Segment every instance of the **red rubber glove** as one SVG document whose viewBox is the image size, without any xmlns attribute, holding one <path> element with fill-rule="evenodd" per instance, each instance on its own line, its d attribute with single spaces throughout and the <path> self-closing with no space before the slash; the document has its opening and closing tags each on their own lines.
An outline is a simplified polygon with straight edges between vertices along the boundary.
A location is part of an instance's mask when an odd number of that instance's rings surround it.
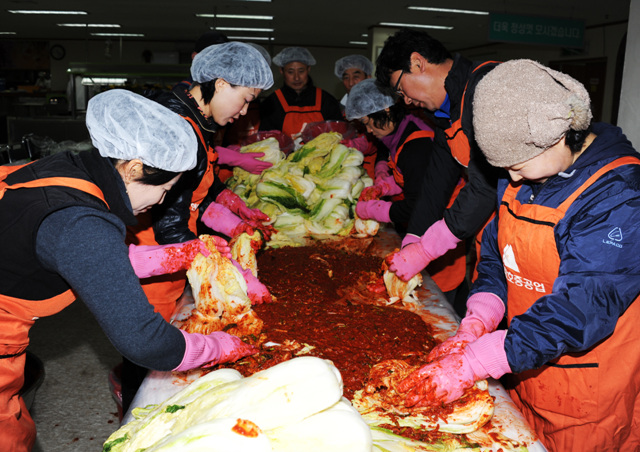
<svg viewBox="0 0 640 452">
<path fill-rule="evenodd" d="M 195 333 L 190 333 L 180 330 L 186 342 L 185 352 L 181 364 L 172 370 L 175 371 L 184 371 L 200 367 L 210 367 L 217 364 L 236 361 L 241 358 L 257 353 L 259 351 L 254 347 L 245 343 L 238 338 L 227 333 L 219 331 L 206 335 Z"/>
<path fill-rule="evenodd" d="M 260 157 L 264 157 L 265 154 L 261 152 L 255 153 L 243 153 L 239 151 L 239 147 L 226 147 L 216 146 L 215 149 L 218 154 L 218 163 L 230 166 L 237 166 L 253 174 L 260 174 L 265 170 L 274 165 L 270 162 L 259 160 Z"/>
<path fill-rule="evenodd" d="M 462 320 L 456 334 L 435 347 L 430 353 L 428 357 L 428 361 L 433 361 L 442 356 L 456 351 L 460 352 L 467 344 L 476 340 L 485 334 L 495 331 L 495 330 L 505 314 L 505 306 L 501 299 L 495 294 L 487 292 L 479 292 L 471 296 L 467 301 L 467 311 L 465 316 Z"/>
<path fill-rule="evenodd" d="M 387 201 L 372 200 L 370 201 L 359 201 L 356 205 L 356 213 L 358 217 L 365 220 L 369 219 L 381 222 L 389 223 L 391 222 L 389 214 L 392 203 Z"/>
<path fill-rule="evenodd" d="M 465 390 L 473 386 L 476 381 L 489 377 L 498 378 L 511 371 L 504 348 L 504 341 L 508 330 L 500 330 L 483 336 L 479 339 L 468 344 L 463 351 L 458 351 L 441 357 L 437 360 L 423 366 L 412 373 L 398 385 L 398 390 L 402 393 L 407 393 L 405 400 L 405 406 L 426 406 L 453 402 L 462 396 Z"/>
<path fill-rule="evenodd" d="M 224 189 L 216 198 L 216 202 L 228 208 L 253 228 L 260 230 L 267 241 L 270 240 L 271 235 L 276 232 L 275 228 L 271 225 L 267 223 L 271 220 L 268 216 L 258 209 L 250 209 L 243 200 L 229 189 Z"/>
<path fill-rule="evenodd" d="M 213 230 L 224 234 L 230 237 L 234 237 L 244 232 L 252 236 L 255 231 L 255 229 L 249 224 L 233 213 L 229 208 L 217 203 L 211 203 L 202 215 L 201 220 L 205 225 Z"/>
<path fill-rule="evenodd" d="M 204 243 L 200 239 L 195 239 L 184 243 L 164 245 L 144 245 L 138 246 L 131 244 L 129 247 L 129 257 L 132 266 L 138 278 L 142 278 L 173 273 L 182 270 L 188 269 L 196 255 L 201 254 L 207 256 L 211 253 Z M 227 243 L 227 251 L 230 252 L 229 248 Z"/>
<path fill-rule="evenodd" d="M 448 251 L 456 247 L 460 240 L 451 233 L 443 219 L 432 225 L 425 233 L 418 242 L 408 245 L 399 251 L 390 255 L 386 258 L 390 271 L 395 272 L 397 276 L 404 281 L 408 281 L 414 276 L 421 271 L 433 260 L 443 255 Z"/>
<path fill-rule="evenodd" d="M 259 281 L 257 277 L 253 275 L 250 269 L 243 269 L 241 265 L 236 261 L 232 259 L 231 261 L 236 268 L 241 272 L 247 285 L 247 294 L 252 304 L 253 305 L 271 302 L 272 300 L 271 294 L 265 285 Z"/>
</svg>

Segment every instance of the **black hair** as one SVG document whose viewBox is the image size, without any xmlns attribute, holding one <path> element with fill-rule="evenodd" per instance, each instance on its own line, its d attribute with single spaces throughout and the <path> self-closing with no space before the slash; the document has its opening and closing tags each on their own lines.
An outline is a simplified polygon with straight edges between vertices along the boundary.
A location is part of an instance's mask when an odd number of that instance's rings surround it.
<svg viewBox="0 0 640 452">
<path fill-rule="evenodd" d="M 410 71 L 410 57 L 413 52 L 417 52 L 425 58 L 430 64 L 440 64 L 453 57 L 451 53 L 446 49 L 442 43 L 425 32 L 402 28 L 393 35 L 387 38 L 380 54 L 376 60 L 376 77 L 380 86 L 385 87 L 387 92 L 389 91 L 390 79 L 391 73 L 400 70 Z"/>
<path fill-rule="evenodd" d="M 180 172 L 176 172 L 160 169 L 143 164 L 142 171 L 142 176 L 138 179 L 136 181 L 145 185 L 158 186 L 166 184 L 180 174 Z M 124 162 L 124 160 L 113 158 L 110 159 L 115 168 L 119 163 Z"/>
<path fill-rule="evenodd" d="M 201 91 L 202 99 L 205 105 L 208 105 L 211 101 L 215 93 L 216 89 L 215 84 L 218 78 L 202 83 L 194 82 L 191 87 L 200 86 Z M 235 85 L 228 82 L 231 87 L 236 87 L 240 85 Z"/>
<path fill-rule="evenodd" d="M 194 52 L 198 53 L 208 47 L 212 45 L 229 42 L 228 37 L 224 33 L 217 31 L 210 31 L 206 32 L 197 39 L 194 45 Z"/>
<path fill-rule="evenodd" d="M 390 106 L 388 112 L 384 109 L 378 111 L 367 115 L 373 123 L 374 127 L 381 129 L 385 127 L 390 121 L 396 126 L 405 118 L 406 114 L 406 110 L 403 104 L 399 103 L 395 103 L 394 105 Z"/>
<path fill-rule="evenodd" d="M 576 153 L 581 150 L 587 137 L 591 132 L 592 128 L 590 123 L 588 128 L 584 130 L 576 131 L 571 129 L 566 133 L 565 138 L 565 143 L 570 149 L 572 153 Z"/>
</svg>

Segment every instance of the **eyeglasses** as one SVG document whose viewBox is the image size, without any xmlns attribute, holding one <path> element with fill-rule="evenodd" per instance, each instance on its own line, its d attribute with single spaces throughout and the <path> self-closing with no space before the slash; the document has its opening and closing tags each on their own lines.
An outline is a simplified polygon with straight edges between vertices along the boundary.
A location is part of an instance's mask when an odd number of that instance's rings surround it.
<svg viewBox="0 0 640 452">
<path fill-rule="evenodd" d="M 402 95 L 403 95 L 402 89 L 400 87 L 400 83 L 403 76 L 405 72 L 403 68 L 401 71 L 401 73 L 395 85 L 394 90 L 397 94 Z"/>
</svg>

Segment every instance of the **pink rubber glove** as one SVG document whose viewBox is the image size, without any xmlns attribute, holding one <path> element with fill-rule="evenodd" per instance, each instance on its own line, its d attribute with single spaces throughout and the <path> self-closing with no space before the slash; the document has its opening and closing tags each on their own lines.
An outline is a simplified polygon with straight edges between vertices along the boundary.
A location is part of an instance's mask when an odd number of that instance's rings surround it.
<svg viewBox="0 0 640 452">
<path fill-rule="evenodd" d="M 505 306 L 501 299 L 495 294 L 487 292 L 479 292 L 471 296 L 467 301 L 467 311 L 465 316 L 462 320 L 455 335 L 447 339 L 437 346 L 433 348 L 428 357 L 428 361 L 433 361 L 442 356 L 457 351 L 462 351 L 465 345 L 476 340 L 485 334 L 495 331 L 495 330 L 505 314 Z"/>
<path fill-rule="evenodd" d="M 138 246 L 131 244 L 129 247 L 129 257 L 132 266 L 138 278 L 142 278 L 173 273 L 182 270 L 187 270 L 198 253 L 208 256 L 210 252 L 204 243 L 200 239 L 195 239 L 184 243 L 164 245 L 144 245 Z"/>
<path fill-rule="evenodd" d="M 376 182 L 382 177 L 388 176 L 390 173 L 390 168 L 388 162 L 384 160 L 380 160 L 375 164 L 374 169 L 374 182 Z"/>
<path fill-rule="evenodd" d="M 257 277 L 253 275 L 250 269 L 243 269 L 241 265 L 236 261 L 232 259 L 231 261 L 236 268 L 241 272 L 247 285 L 247 294 L 253 305 L 271 302 L 272 300 L 271 294 L 265 285 L 259 281 Z"/>
<path fill-rule="evenodd" d="M 364 154 L 368 151 L 370 144 L 365 135 L 360 135 L 353 139 L 345 139 L 341 141 L 341 145 L 342 144 L 350 148 L 353 148 L 363 153 Z"/>
<path fill-rule="evenodd" d="M 275 228 L 270 224 L 265 224 L 271 220 L 268 216 L 258 209 L 250 209 L 240 197 L 228 189 L 224 189 L 216 198 L 216 202 L 225 206 L 247 223 L 252 227 L 261 231 L 266 240 L 270 240 L 271 235 L 276 232 Z"/>
<path fill-rule="evenodd" d="M 236 361 L 241 358 L 257 353 L 259 351 L 254 347 L 245 343 L 238 338 L 227 333 L 219 331 L 206 335 L 195 333 L 190 333 L 180 330 L 186 342 L 185 354 L 180 365 L 173 369 L 173 371 L 184 371 L 200 367 L 210 367 L 217 364 Z"/>
<path fill-rule="evenodd" d="M 477 340 L 468 344 L 462 352 L 457 352 L 443 356 L 436 361 L 425 365 L 411 374 L 397 386 L 401 393 L 407 393 L 405 400 L 405 406 L 426 406 L 453 402 L 462 396 L 465 390 L 473 386 L 476 381 L 489 377 L 498 378 L 511 371 L 504 348 L 504 341 L 508 330 L 500 330 L 483 336 Z"/>
<path fill-rule="evenodd" d="M 261 152 L 257 153 L 242 153 L 234 147 L 226 147 L 216 146 L 215 149 L 218 154 L 218 164 L 222 164 L 230 166 L 237 166 L 253 174 L 260 174 L 265 170 L 274 165 L 270 162 L 258 160 L 260 157 L 264 157 L 265 154 Z"/>
<path fill-rule="evenodd" d="M 255 232 L 254 228 L 232 212 L 229 208 L 217 203 L 211 203 L 202 215 L 201 220 L 205 225 L 213 230 L 224 234 L 230 237 L 234 237 L 243 232 L 247 232 L 247 234 L 251 235 Z"/>
<path fill-rule="evenodd" d="M 433 260 L 443 255 L 448 251 L 456 247 L 460 240 L 451 233 L 443 219 L 432 225 L 421 238 L 420 241 L 409 245 L 397 252 L 390 255 L 386 258 L 390 271 L 395 272 L 398 277 L 405 281 L 409 281 L 414 276 L 421 271 Z"/>
<path fill-rule="evenodd" d="M 390 223 L 391 222 L 389 214 L 392 203 L 387 201 L 372 200 L 370 201 L 359 201 L 356 205 L 356 213 L 360 219 L 371 219 L 380 222 Z"/>
<path fill-rule="evenodd" d="M 421 237 L 413 234 L 406 234 L 402 241 L 401 248 L 403 248 L 410 244 L 414 243 L 419 242 Z"/>
<path fill-rule="evenodd" d="M 392 175 L 385 176 L 382 176 L 376 179 L 376 183 L 372 186 L 364 188 L 359 197 L 359 201 L 369 201 L 378 199 L 383 196 L 393 196 L 402 193 L 402 189 L 395 181 Z"/>
</svg>

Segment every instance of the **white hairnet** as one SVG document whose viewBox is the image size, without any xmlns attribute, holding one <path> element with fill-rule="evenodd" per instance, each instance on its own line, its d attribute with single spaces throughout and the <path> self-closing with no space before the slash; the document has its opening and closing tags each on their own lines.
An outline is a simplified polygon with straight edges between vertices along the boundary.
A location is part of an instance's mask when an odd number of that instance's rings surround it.
<svg viewBox="0 0 640 452">
<path fill-rule="evenodd" d="M 273 84 L 273 73 L 261 53 L 255 48 L 245 43 L 232 41 L 207 47 L 196 55 L 192 61 L 191 70 L 192 78 L 199 83 L 209 82 L 217 78 L 221 78 L 233 85 L 262 89 L 269 89 Z"/>
<path fill-rule="evenodd" d="M 96 95 L 89 101 L 86 116 L 86 122 L 93 144 L 102 156 L 125 160 L 139 159 L 147 166 L 174 172 L 181 172 L 194 168 L 196 164 L 198 144 L 196 136 L 192 128 L 186 120 L 166 107 L 132 92 L 121 89 L 113 89 Z"/>
<path fill-rule="evenodd" d="M 310 52 L 306 48 L 300 47 L 286 47 L 273 58 L 273 63 L 280 67 L 283 67 L 287 64 L 293 62 L 300 62 L 309 66 L 315 65 L 316 61 Z"/>
<path fill-rule="evenodd" d="M 373 64 L 369 59 L 361 55 L 354 54 L 356 55 L 350 55 L 343 57 L 336 61 L 334 71 L 335 75 L 341 80 L 344 73 L 347 69 L 356 68 L 361 70 L 368 76 L 372 75 L 374 69 Z"/>
<path fill-rule="evenodd" d="M 270 66 L 271 64 L 271 57 L 267 50 L 262 46 L 258 44 L 250 42 L 247 42 L 247 44 L 257 49 L 262 55 L 265 59 Z"/>
<path fill-rule="evenodd" d="M 359 119 L 382 110 L 395 104 L 395 98 L 381 91 L 377 85 L 375 79 L 371 78 L 363 81 L 353 86 L 348 96 L 345 111 L 345 115 L 348 120 Z"/>
</svg>

